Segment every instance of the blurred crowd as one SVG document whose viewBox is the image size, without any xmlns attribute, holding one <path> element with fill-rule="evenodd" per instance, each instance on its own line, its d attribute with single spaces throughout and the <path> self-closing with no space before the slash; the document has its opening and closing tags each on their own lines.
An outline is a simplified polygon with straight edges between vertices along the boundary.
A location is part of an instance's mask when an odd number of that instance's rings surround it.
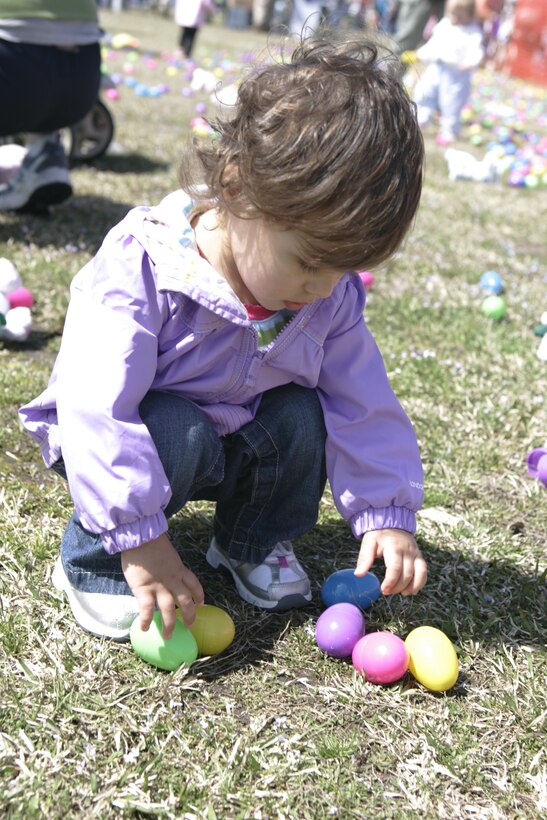
<svg viewBox="0 0 547 820">
<path fill-rule="evenodd" d="M 400 53 L 415 50 L 430 36 L 435 23 L 441 20 L 444 14 L 445 0 L 215 0 L 211 0 L 206 11 L 209 15 L 215 11 L 224 12 L 228 26 L 235 28 L 251 27 L 266 31 L 282 26 L 287 26 L 291 32 L 304 25 L 311 27 L 320 19 L 333 28 L 341 27 L 373 30 L 384 33 L 394 40 Z M 485 58 L 499 64 L 512 31 L 514 12 L 518 0 L 476 0 L 476 18 L 482 30 L 485 49 Z M 196 5 L 197 0 L 97 0 L 97 6 L 117 11 L 140 9 L 156 11 L 167 16 L 176 14 L 176 9 Z"/>
</svg>

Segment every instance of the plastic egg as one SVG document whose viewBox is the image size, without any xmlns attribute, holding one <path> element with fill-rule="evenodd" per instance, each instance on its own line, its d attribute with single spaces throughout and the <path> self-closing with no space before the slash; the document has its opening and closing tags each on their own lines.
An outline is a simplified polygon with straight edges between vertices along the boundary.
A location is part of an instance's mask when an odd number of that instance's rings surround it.
<svg viewBox="0 0 547 820">
<path fill-rule="evenodd" d="M 502 296 L 496 295 L 490 295 L 484 299 L 481 306 L 481 310 L 484 315 L 495 320 L 501 320 L 506 315 L 507 309 L 506 303 Z"/>
<path fill-rule="evenodd" d="M 198 655 L 198 647 L 195 639 L 191 632 L 184 626 L 183 622 L 177 619 L 172 636 L 167 642 L 164 638 L 161 631 L 162 625 L 161 613 L 157 610 L 153 616 L 153 621 L 147 631 L 142 631 L 139 624 L 139 616 L 135 619 L 130 630 L 130 638 L 131 644 L 136 654 L 148 663 L 161 669 L 169 671 L 174 670 L 183 664 L 189 665 L 195 661 Z"/>
<path fill-rule="evenodd" d="M 352 652 L 352 662 L 357 671 L 365 677 L 367 681 L 379 684 L 387 684 L 395 682 L 404 676 L 409 666 L 409 659 L 408 652 L 404 643 L 399 637 L 391 633 L 383 631 L 369 634 L 362 638 L 356 643 Z"/>
<path fill-rule="evenodd" d="M 404 642 L 409 655 L 409 670 L 416 679 L 428 689 L 439 692 L 448 690 L 456 683 L 458 676 L 458 660 L 454 646 L 445 634 L 439 629 L 429 626 L 421 626 L 411 631 Z"/>
<path fill-rule="evenodd" d="M 483 290 L 491 294 L 501 294 L 504 290 L 504 286 L 502 278 L 497 271 L 490 270 L 485 272 L 481 275 L 480 284 Z"/>
<path fill-rule="evenodd" d="M 547 487 L 547 448 L 536 448 L 530 452 L 527 458 L 527 466 L 529 474 L 534 478 L 536 478 Z"/>
<path fill-rule="evenodd" d="M 365 622 L 361 610 L 355 605 L 348 603 L 337 603 L 325 610 L 318 619 L 316 626 L 315 635 L 318 646 L 327 654 L 337 658 L 349 657 L 356 643 L 365 634 Z"/>
<path fill-rule="evenodd" d="M 34 304 L 34 299 L 32 294 L 26 287 L 20 287 L 6 295 L 11 309 L 18 307 L 26 307 L 31 308 Z"/>
<path fill-rule="evenodd" d="M 363 610 L 368 609 L 381 594 L 380 583 L 374 574 L 369 572 L 363 577 L 354 576 L 354 570 L 350 568 L 337 571 L 330 575 L 323 584 L 321 591 L 321 597 L 326 608 L 338 603 L 351 603 Z"/>
<path fill-rule="evenodd" d="M 200 656 L 209 656 L 218 654 L 226 649 L 233 641 L 235 634 L 235 625 L 228 613 L 218 607 L 210 605 L 203 605 L 196 608 L 196 617 L 194 623 L 189 630 L 195 638 Z"/>
</svg>

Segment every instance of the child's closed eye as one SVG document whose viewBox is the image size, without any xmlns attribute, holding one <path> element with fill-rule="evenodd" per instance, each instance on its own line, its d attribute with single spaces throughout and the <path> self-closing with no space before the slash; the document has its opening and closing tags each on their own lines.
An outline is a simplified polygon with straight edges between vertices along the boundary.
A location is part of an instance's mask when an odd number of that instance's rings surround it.
<svg viewBox="0 0 547 820">
<path fill-rule="evenodd" d="M 318 266 L 302 261 L 299 262 L 300 266 L 302 270 L 303 271 L 307 273 L 312 273 L 313 274 L 318 273 L 320 269 Z"/>
</svg>

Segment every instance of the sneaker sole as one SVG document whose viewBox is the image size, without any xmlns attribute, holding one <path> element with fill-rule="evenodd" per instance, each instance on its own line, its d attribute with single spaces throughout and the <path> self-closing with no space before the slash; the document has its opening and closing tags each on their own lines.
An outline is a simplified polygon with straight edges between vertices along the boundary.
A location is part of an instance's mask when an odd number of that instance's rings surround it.
<svg viewBox="0 0 547 820">
<path fill-rule="evenodd" d="M 40 212 L 47 211 L 49 206 L 58 205 L 67 200 L 72 196 L 73 191 L 71 184 L 60 182 L 54 182 L 42 186 L 36 189 L 31 195 L 25 204 L 13 210 L 28 212 L 36 211 Z"/>
<path fill-rule="evenodd" d="M 241 598 L 247 602 L 257 607 L 271 611 L 282 612 L 292 609 L 302 608 L 310 604 L 312 598 L 311 591 L 309 596 L 299 595 L 290 595 L 285 597 L 279 601 L 273 601 L 256 597 L 246 588 L 225 557 L 211 543 L 206 554 L 206 559 L 208 563 L 212 568 L 225 570 L 231 575 Z"/>
<path fill-rule="evenodd" d="M 52 582 L 55 588 L 66 595 L 74 617 L 79 626 L 85 631 L 97 637 L 106 637 L 118 642 L 128 642 L 130 629 L 126 627 L 122 629 L 100 625 L 100 629 L 97 628 L 97 622 L 85 611 L 73 590 L 67 577 L 63 567 L 60 555 L 56 560 L 52 576 Z"/>
</svg>

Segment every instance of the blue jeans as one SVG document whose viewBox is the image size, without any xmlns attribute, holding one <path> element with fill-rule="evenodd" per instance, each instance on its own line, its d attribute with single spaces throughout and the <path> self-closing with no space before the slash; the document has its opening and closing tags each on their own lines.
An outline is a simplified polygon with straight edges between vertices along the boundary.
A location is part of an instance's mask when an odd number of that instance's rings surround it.
<svg viewBox="0 0 547 820">
<path fill-rule="evenodd" d="M 265 392 L 255 419 L 233 434 L 219 437 L 210 421 L 198 406 L 185 399 L 168 393 L 150 392 L 140 405 L 141 418 L 148 428 L 171 486 L 172 496 L 165 510 L 167 518 L 178 512 L 188 501 L 199 500 L 215 501 L 214 534 L 218 544 L 234 558 L 260 564 L 279 541 L 295 538 L 311 530 L 315 524 L 326 481 L 325 460 L 325 429 L 322 411 L 315 391 L 291 384 Z M 68 524 L 61 545 L 61 555 L 65 571 L 72 586 L 83 591 L 113 594 L 131 594 L 122 570 L 120 554 L 110 555 L 105 552 L 98 536 L 84 529 L 74 513 Z M 53 466 L 57 473 L 65 475 L 62 461 Z"/>
</svg>

